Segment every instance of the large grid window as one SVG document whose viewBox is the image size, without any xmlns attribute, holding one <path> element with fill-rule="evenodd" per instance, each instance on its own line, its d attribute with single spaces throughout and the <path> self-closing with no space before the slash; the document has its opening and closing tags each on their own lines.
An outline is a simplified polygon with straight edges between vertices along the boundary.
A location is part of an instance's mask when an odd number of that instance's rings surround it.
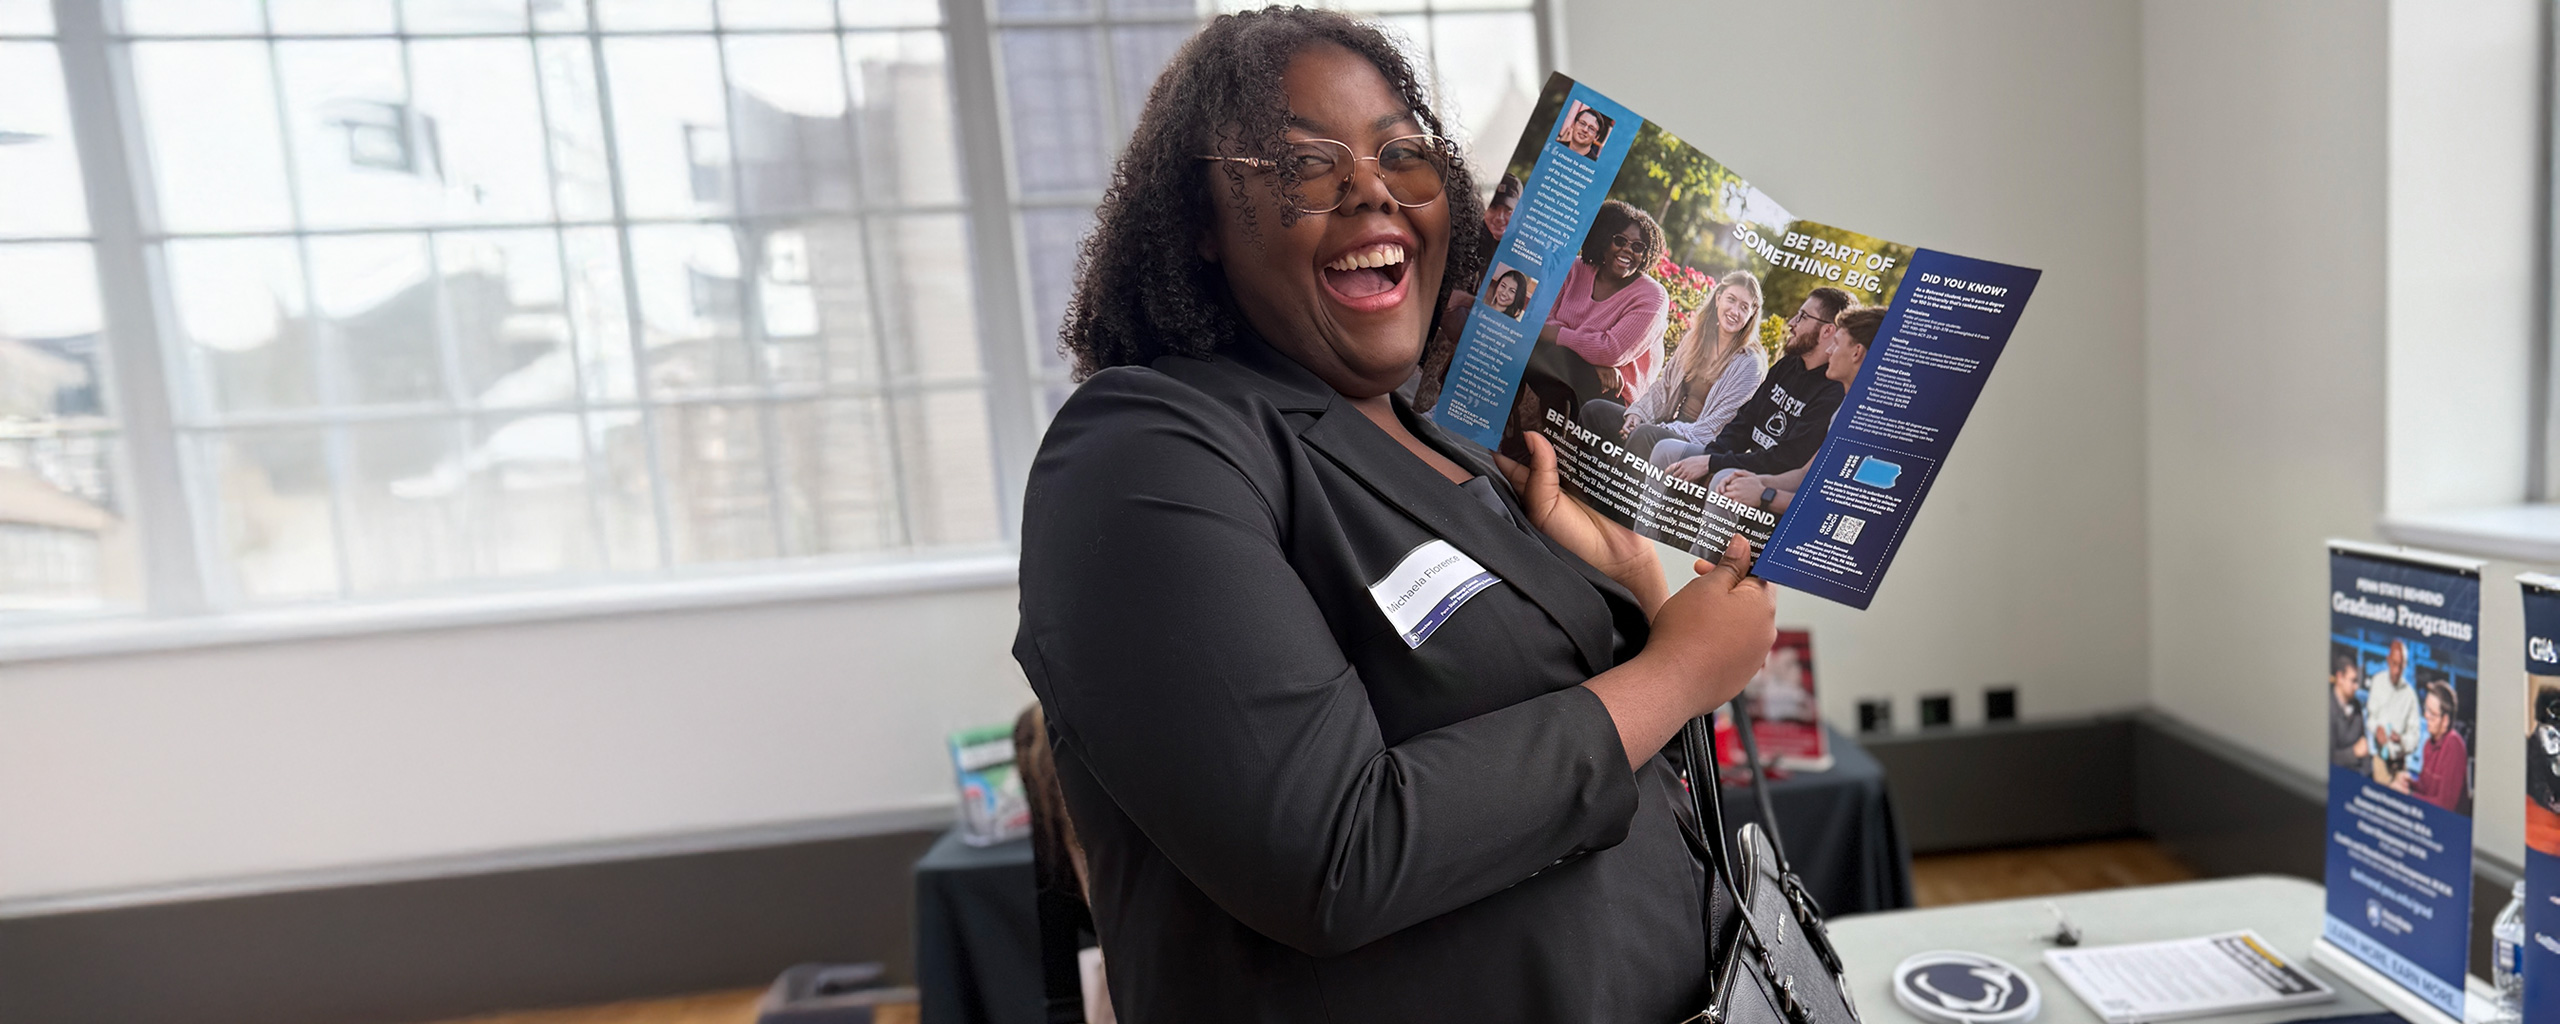
<svg viewBox="0 0 2560 1024">
<path fill-rule="evenodd" d="M 106 397 L 102 307 L 81 169 L 50 6 L 31 0 L 0 0 L 0 612 L 134 606 L 141 600 L 133 511 L 115 472 L 118 437 Z"/>
<path fill-rule="evenodd" d="M 942 31 L 933 4 L 764 0 L 569 3 L 556 0 L 126 0 L 110 37 L 138 151 L 142 240 L 161 272 L 160 355 L 210 603 L 379 594 L 522 576 L 568 576 L 718 562 L 992 544 L 999 541 Z"/>
<path fill-rule="evenodd" d="M 1176 47 L 1224 0 L 0 0 L 0 616 L 34 610 L 204 612 L 278 604 L 663 575 L 705 566 L 924 557 L 1003 549 L 1040 421 L 1069 388 L 1053 344 L 1076 246 L 1147 88 Z M 1408 35 L 1469 134 L 1509 146 L 1547 64 L 1536 0 L 1381 0 L 1363 5 Z"/>
</svg>

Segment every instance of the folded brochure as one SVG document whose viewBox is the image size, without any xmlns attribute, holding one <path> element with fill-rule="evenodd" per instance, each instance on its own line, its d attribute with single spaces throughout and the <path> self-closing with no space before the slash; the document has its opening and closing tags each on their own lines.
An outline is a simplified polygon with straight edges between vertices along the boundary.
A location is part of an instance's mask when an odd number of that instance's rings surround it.
<svg viewBox="0 0 2560 1024">
<path fill-rule="evenodd" d="M 2044 954 L 2048 967 L 2094 1012 L 2111 1024 L 2134 1024 L 2325 1002 L 2336 997 L 2327 985 L 2276 953 L 2253 931 L 2244 930 L 2190 939 L 2048 951 Z"/>
<path fill-rule="evenodd" d="M 1892 242 L 1798 218 L 1731 170 L 1591 88 L 1559 74 L 1550 79 L 1507 170 L 1524 188 L 1478 287 L 1451 307 L 1461 333 L 1447 364 L 1425 363 L 1430 414 L 1441 427 L 1519 459 L 1525 429 L 1553 443 L 1567 488 L 1601 512 L 1654 540 L 1711 556 L 1739 531 L 1761 550 L 1758 576 L 1851 606 L 1866 608 L 2038 281 L 2041 272 Z M 1841 315 L 1864 307 L 1870 343 L 1838 353 Z"/>
</svg>

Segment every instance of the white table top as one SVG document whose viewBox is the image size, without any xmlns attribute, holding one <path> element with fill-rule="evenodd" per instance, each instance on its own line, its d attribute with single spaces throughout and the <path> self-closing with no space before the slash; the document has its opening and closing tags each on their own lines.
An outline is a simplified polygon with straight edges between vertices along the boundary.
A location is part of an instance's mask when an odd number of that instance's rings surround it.
<svg viewBox="0 0 2560 1024">
<path fill-rule="evenodd" d="M 2323 888 L 2316 884 L 2285 876 L 2249 877 L 2090 892 L 2050 897 L 2083 932 L 2083 947 L 2186 938 L 2252 928 L 2277 951 L 2339 992 L 2333 1003 L 2195 1019 L 2216 1024 L 2259 1024 L 2385 1012 L 2381 1007 L 2310 958 L 2324 920 Z M 1830 923 L 1830 934 L 1852 981 L 1853 995 L 1865 1024 L 1922 1024 L 1891 996 L 1891 971 L 1910 954 L 1945 948 L 1979 953 L 2006 960 L 2032 975 L 2042 992 L 2042 1008 L 2036 1024 L 2099 1024 L 2100 1019 L 2042 962 L 2055 923 L 2043 897 L 1843 917 Z"/>
</svg>

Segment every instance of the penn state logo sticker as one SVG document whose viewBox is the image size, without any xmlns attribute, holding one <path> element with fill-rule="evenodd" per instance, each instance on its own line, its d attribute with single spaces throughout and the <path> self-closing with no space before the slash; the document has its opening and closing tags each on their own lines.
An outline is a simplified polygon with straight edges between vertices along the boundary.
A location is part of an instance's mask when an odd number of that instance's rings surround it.
<svg viewBox="0 0 2560 1024">
<path fill-rule="evenodd" d="M 2039 990 L 2032 978 L 2015 966 L 1993 957 L 1958 951 L 1934 951 L 1913 955 L 1900 963 L 1893 974 L 1893 990 L 1898 1002 L 1917 1017 L 1946 1024 L 2021 1024 L 2037 1017 L 2041 1006 Z"/>
</svg>

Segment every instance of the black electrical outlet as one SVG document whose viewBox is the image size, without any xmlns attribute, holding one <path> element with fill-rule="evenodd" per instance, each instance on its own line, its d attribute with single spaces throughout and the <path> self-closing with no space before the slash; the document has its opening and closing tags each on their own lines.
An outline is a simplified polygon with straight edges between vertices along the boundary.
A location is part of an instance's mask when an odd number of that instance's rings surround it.
<svg viewBox="0 0 2560 1024">
<path fill-rule="evenodd" d="M 1986 689 L 1984 696 L 1984 721 L 1989 722 L 2012 722 L 2018 718 L 2017 691 L 2016 686 L 1997 686 Z"/>
<path fill-rule="evenodd" d="M 1893 706 L 1890 699 L 1867 699 L 1858 702 L 1858 729 L 1861 734 L 1874 734 L 1891 733 L 1893 725 Z"/>
<path fill-rule="evenodd" d="M 1919 725 L 1924 728 L 1946 727 L 1954 723 L 1952 694 L 1923 695 L 1919 700 Z"/>
</svg>

